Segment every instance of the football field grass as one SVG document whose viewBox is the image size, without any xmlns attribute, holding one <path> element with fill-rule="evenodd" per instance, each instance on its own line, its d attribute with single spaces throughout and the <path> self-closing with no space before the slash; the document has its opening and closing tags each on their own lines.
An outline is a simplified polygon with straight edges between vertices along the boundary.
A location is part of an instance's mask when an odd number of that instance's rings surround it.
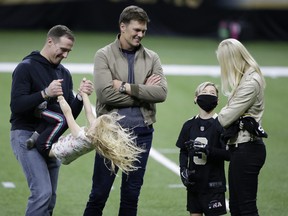
<svg viewBox="0 0 288 216">
<path fill-rule="evenodd" d="M 267 85 L 265 97 L 266 103 L 263 125 L 269 136 L 265 141 L 267 149 L 267 159 L 259 177 L 258 204 L 260 215 L 269 216 L 286 216 L 288 211 L 287 201 L 288 181 L 287 162 L 288 148 L 286 143 L 288 139 L 287 120 L 285 111 L 288 106 L 287 94 L 288 90 L 288 77 L 270 77 L 266 76 Z M 197 113 L 197 108 L 193 103 L 194 91 L 198 84 L 205 81 L 212 81 L 220 86 L 220 78 L 212 76 L 177 76 L 177 70 L 174 75 L 167 76 L 168 82 L 168 96 L 165 102 L 157 105 L 157 121 L 154 126 L 155 128 L 153 148 L 174 164 L 178 164 L 178 150 L 175 145 L 179 132 L 184 121 Z M 0 95 L 1 99 L 0 114 L 1 123 L 0 128 L 0 215 L 7 216 L 13 216 L 24 215 L 27 199 L 29 195 L 27 184 L 21 169 L 11 150 L 9 138 L 10 125 L 9 121 L 10 111 L 9 106 L 11 82 L 11 70 L 6 73 L 0 73 Z M 188 215 L 186 211 L 186 194 L 178 175 L 153 158 L 149 158 L 147 169 L 139 202 L 139 216 L 179 216 Z M 215 53 L 219 41 L 210 39 L 190 38 L 185 37 L 179 38 L 165 36 L 150 36 L 149 31 L 147 36 L 143 41 L 143 45 L 159 53 L 163 65 L 217 65 Z M 54 215 L 59 216 L 67 215 L 72 216 L 82 215 L 91 187 L 91 180 L 93 169 L 94 153 L 89 153 L 67 166 L 61 166 L 58 188 L 58 197 Z M 22 58 L 33 50 L 42 48 L 46 32 L 38 31 L 33 32 L 23 31 L 0 31 L 0 45 L 1 51 L 0 62 L 19 62 Z M 84 32 L 76 32 L 76 43 L 68 58 L 62 63 L 92 63 L 95 51 L 115 39 L 115 34 Z M 244 43 L 261 66 L 288 66 L 287 58 L 288 42 L 248 41 Z M 120 173 L 115 182 L 104 212 L 104 216 L 116 216 L 119 205 L 119 190 L 121 177 Z M 75 91 L 83 76 L 93 80 L 92 71 L 87 71 L 87 74 L 73 74 L 74 86 Z M 81 125 L 85 125 L 84 114 L 83 112 L 76 121 Z M 221 95 L 217 111 L 225 104 L 226 98 Z M 90 99 L 95 103 L 95 92 Z M 10 188 L 8 183 L 13 183 L 15 187 Z"/>
</svg>

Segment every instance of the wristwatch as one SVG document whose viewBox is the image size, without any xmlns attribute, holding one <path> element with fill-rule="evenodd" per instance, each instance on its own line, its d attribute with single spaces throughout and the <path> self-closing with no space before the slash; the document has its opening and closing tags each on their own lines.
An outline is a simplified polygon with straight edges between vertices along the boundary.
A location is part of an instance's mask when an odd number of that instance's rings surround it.
<svg viewBox="0 0 288 216">
<path fill-rule="evenodd" d="M 126 94 L 126 87 L 125 86 L 126 82 L 122 82 L 121 86 L 119 88 L 119 92 L 124 94 L 125 92 Z"/>
<path fill-rule="evenodd" d="M 41 93 L 44 99 L 45 100 L 49 100 L 50 98 L 51 97 L 47 94 L 46 90 L 47 88 L 44 89 L 44 91 L 43 89 Z"/>
</svg>

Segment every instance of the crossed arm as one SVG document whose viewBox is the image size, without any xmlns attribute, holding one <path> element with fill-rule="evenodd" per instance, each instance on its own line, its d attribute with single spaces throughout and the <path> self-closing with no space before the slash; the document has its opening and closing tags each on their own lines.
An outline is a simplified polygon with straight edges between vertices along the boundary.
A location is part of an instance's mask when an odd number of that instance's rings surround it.
<svg viewBox="0 0 288 216">
<path fill-rule="evenodd" d="M 149 78 L 148 76 L 147 82 L 146 80 L 145 85 L 156 85 L 160 84 L 161 80 L 161 79 L 160 75 L 152 74 Z M 115 89 L 119 89 L 122 82 L 121 80 L 115 80 L 117 79 L 113 80 L 113 86 Z M 126 89 L 126 93 L 130 95 L 131 93 L 131 85 L 128 83 L 125 84 Z"/>
</svg>

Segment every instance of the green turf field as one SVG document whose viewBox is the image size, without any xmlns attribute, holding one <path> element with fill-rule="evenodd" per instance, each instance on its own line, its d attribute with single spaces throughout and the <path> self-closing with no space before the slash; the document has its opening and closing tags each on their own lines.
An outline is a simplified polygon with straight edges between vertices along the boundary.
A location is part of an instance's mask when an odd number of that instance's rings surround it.
<svg viewBox="0 0 288 216">
<path fill-rule="evenodd" d="M 267 78 L 266 101 L 266 109 L 262 125 L 269 135 L 266 141 L 267 151 L 267 158 L 266 163 L 260 175 L 259 184 L 258 204 L 260 215 L 269 216 L 286 216 L 288 211 L 287 200 L 288 182 L 288 174 L 286 166 L 286 160 L 288 153 L 286 142 L 288 138 L 286 123 L 285 110 L 288 106 L 287 94 L 288 90 L 288 77 Z M 155 130 L 153 148 L 172 161 L 178 164 L 178 151 L 175 147 L 175 143 L 182 124 L 188 118 L 197 113 L 197 108 L 193 103 L 193 96 L 196 86 L 201 82 L 209 80 L 221 85 L 219 77 L 197 76 L 167 76 L 169 88 L 167 101 L 158 105 L 157 123 L 155 125 Z M 1 99 L 0 114 L 1 123 L 0 128 L 0 208 L 2 216 L 13 216 L 24 215 L 27 199 L 29 192 L 24 176 L 10 148 L 9 135 L 9 118 L 10 112 L 9 108 L 11 77 L 11 73 L 0 73 L 0 95 Z M 139 216 L 179 216 L 188 215 L 186 211 L 186 194 L 177 175 L 150 157 L 139 203 Z M 91 187 L 91 179 L 93 167 L 93 152 L 80 158 L 68 166 L 62 166 L 59 179 L 57 204 L 53 215 L 60 216 L 66 215 L 73 216 L 82 215 Z M 210 39 L 181 38 L 153 36 L 148 34 L 142 44 L 156 51 L 160 56 L 163 64 L 212 65 L 217 65 L 215 51 L 219 41 Z M 45 39 L 45 32 L 0 31 L 0 45 L 1 51 L 0 62 L 18 62 L 33 49 L 41 49 Z M 96 50 L 115 39 L 115 34 L 75 32 L 76 36 L 76 43 L 66 62 L 72 63 L 93 63 L 93 57 Z M 253 41 L 244 43 L 261 66 L 288 66 L 287 58 L 288 42 Z M 119 204 L 119 193 L 120 175 L 116 180 L 104 213 L 105 216 L 116 216 Z M 75 90 L 83 75 L 74 74 Z M 6 188 L 1 184 L 5 182 L 13 182 L 17 188 Z M 221 96 L 217 112 L 224 104 L 227 99 Z M 77 121 L 84 126 L 83 112 Z M 91 71 L 87 71 L 86 77 L 92 79 Z M 95 102 L 95 93 L 90 99 Z"/>
</svg>

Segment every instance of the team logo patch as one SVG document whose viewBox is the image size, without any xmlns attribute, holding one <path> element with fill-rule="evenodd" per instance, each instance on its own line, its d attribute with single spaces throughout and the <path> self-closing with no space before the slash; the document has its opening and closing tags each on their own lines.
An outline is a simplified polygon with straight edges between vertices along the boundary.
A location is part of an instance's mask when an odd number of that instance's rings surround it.
<svg viewBox="0 0 288 216">
<path fill-rule="evenodd" d="M 209 210 L 210 209 L 214 209 L 219 208 L 223 206 L 221 202 L 217 200 L 215 200 L 211 201 L 208 205 Z"/>
</svg>

